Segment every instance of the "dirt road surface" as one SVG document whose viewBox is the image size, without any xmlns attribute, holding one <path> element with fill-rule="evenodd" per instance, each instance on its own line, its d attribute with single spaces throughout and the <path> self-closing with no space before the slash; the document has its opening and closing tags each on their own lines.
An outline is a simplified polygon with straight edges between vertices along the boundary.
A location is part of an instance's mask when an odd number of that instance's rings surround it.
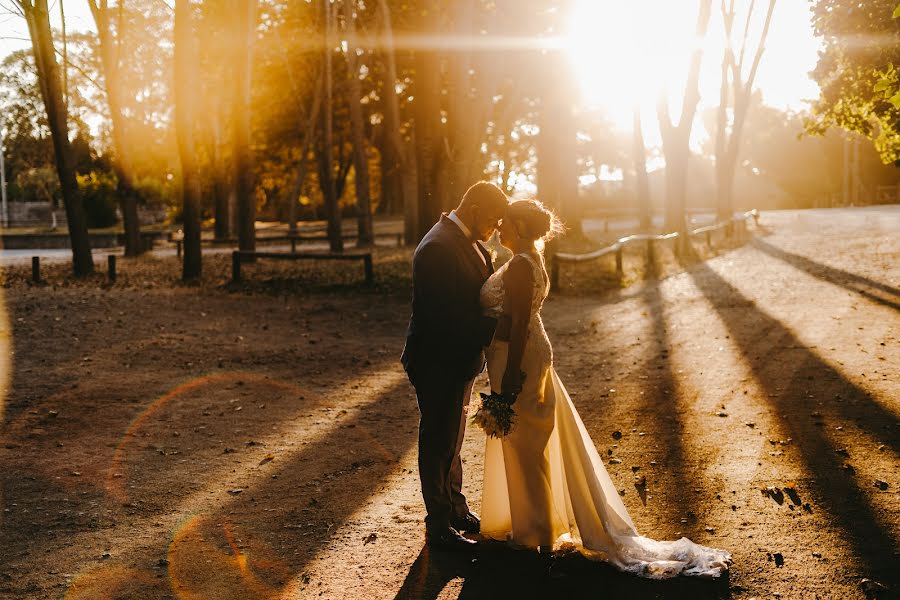
<svg viewBox="0 0 900 600">
<path fill-rule="evenodd" d="M 748 244 L 686 267 L 681 274 L 590 295 L 561 294 L 549 298 L 544 313 L 558 368 L 641 534 L 660 539 L 684 537 L 732 551 L 734 562 L 727 580 L 645 582 L 575 556 L 543 557 L 487 543 L 473 556 L 446 555 L 423 548 L 423 509 L 416 472 L 417 412 L 414 395 L 397 362 L 408 316 L 407 294 L 370 292 L 260 293 L 256 290 L 170 286 L 32 286 L 16 282 L 3 289 L 4 399 L 0 409 L 0 598 L 248 599 L 253 598 L 887 598 L 900 596 L 900 209 L 888 208 L 764 213 Z M 483 433 L 470 426 L 464 448 L 465 490 L 476 512 L 480 502 Z M 636 476 L 646 476 L 646 488 L 635 487 Z"/>
</svg>

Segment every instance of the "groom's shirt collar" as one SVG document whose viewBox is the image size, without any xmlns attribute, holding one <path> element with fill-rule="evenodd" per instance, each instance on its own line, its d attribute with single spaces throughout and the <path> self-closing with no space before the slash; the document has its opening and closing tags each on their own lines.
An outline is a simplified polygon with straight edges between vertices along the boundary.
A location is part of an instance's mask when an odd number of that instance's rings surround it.
<svg viewBox="0 0 900 600">
<path fill-rule="evenodd" d="M 455 210 L 452 210 L 447 217 L 454 222 L 459 227 L 463 234 L 471 243 L 479 258 L 483 264 L 487 264 L 487 261 L 477 243 L 473 238 L 469 229 L 458 216 Z"/>
<path fill-rule="evenodd" d="M 472 238 L 471 232 L 458 215 L 455 210 L 451 210 L 448 216 L 461 230 L 464 235 L 468 240 L 473 241 Z"/>
</svg>

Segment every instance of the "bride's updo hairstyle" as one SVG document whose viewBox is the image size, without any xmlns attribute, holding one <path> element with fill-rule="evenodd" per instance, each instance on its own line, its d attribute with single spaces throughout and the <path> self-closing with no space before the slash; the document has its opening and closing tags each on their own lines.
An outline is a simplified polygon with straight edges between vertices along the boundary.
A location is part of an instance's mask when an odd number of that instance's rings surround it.
<svg viewBox="0 0 900 600">
<path fill-rule="evenodd" d="M 565 228 L 557 216 L 540 202 L 536 200 L 520 200 L 510 203 L 504 218 L 510 220 L 519 237 L 536 243 L 538 250 L 542 250 L 545 243 L 554 237 L 564 232 Z"/>
</svg>

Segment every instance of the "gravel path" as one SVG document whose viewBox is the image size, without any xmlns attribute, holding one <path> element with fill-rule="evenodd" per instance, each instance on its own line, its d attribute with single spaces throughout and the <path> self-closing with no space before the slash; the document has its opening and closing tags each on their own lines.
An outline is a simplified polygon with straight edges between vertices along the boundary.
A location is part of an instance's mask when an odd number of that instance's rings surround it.
<svg viewBox="0 0 900 600">
<path fill-rule="evenodd" d="M 555 362 L 642 535 L 670 539 L 680 536 L 732 551 L 734 563 L 728 580 L 648 582 L 572 556 L 545 559 L 492 543 L 472 557 L 446 556 L 423 548 L 422 506 L 416 472 L 416 411 L 414 395 L 397 362 L 409 309 L 405 297 L 335 292 L 276 296 L 184 287 L 137 289 L 11 286 L 5 290 L 5 404 L 0 407 L 0 598 L 622 598 L 889 598 L 900 593 L 900 368 L 900 208 L 765 212 L 750 243 L 703 262 L 689 262 L 684 273 L 591 297 L 560 295 L 547 300 L 544 317 L 555 348 Z M 484 435 L 470 426 L 463 449 L 466 492 L 477 511 Z M 646 476 L 646 487 L 635 487 L 636 476 Z"/>
</svg>

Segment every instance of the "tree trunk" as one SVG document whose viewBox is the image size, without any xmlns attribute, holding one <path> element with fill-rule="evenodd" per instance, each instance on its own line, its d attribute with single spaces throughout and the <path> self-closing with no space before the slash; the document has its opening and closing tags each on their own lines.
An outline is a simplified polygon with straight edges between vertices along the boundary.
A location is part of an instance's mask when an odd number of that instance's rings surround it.
<svg viewBox="0 0 900 600">
<path fill-rule="evenodd" d="M 652 226 L 652 213 L 650 199 L 649 183 L 646 168 L 646 149 L 642 132 L 642 124 L 640 104 L 636 102 L 633 111 L 633 146 L 632 150 L 635 175 L 635 188 L 640 228 L 646 230 Z"/>
<path fill-rule="evenodd" d="M 481 56 L 477 65 L 473 65 L 472 51 L 468 49 L 458 49 L 447 56 L 448 68 L 448 91 L 450 101 L 447 106 L 448 130 L 450 134 L 450 154 L 447 158 L 452 161 L 449 174 L 451 197 L 458 202 L 466 190 L 473 182 L 480 151 L 480 146 L 483 135 L 481 111 L 476 109 L 477 100 L 473 92 L 474 82 L 473 66 L 479 73 L 493 57 Z M 457 0 L 451 4 L 452 30 L 461 40 L 474 34 L 475 0 Z M 488 98 L 489 104 L 493 100 Z"/>
<path fill-rule="evenodd" d="M 333 166 L 334 137 L 333 132 L 333 90 L 332 56 L 334 45 L 332 28 L 333 18 L 330 0 L 323 0 L 324 26 L 324 57 L 325 71 L 324 75 L 325 95 L 324 152 L 323 160 L 325 169 L 320 169 L 325 178 L 324 184 L 326 192 L 324 206 L 327 223 L 327 234 L 331 251 L 336 253 L 343 252 L 343 234 Z"/>
<path fill-rule="evenodd" d="M 226 168 L 223 150 L 225 146 L 222 134 L 222 116 L 217 102 L 217 108 L 214 112 L 211 125 L 213 133 L 212 148 L 213 189 L 214 199 L 214 235 L 216 239 L 226 239 L 231 237 L 233 233 L 231 226 L 231 204 L 230 199 L 233 189 L 233 183 Z"/>
<path fill-rule="evenodd" d="M 125 119 L 122 110 L 123 100 L 120 77 L 120 57 L 123 34 L 122 3 L 118 7 L 120 17 L 115 37 L 112 31 L 110 10 L 106 0 L 89 0 L 89 6 L 97 28 L 106 93 L 111 117 L 111 129 L 114 152 L 113 168 L 117 177 L 117 195 L 123 218 L 123 224 L 125 235 L 125 256 L 136 256 L 142 254 L 145 249 L 141 239 L 136 193 L 134 189 L 130 152 L 124 139 Z"/>
<path fill-rule="evenodd" d="M 238 227 L 239 249 L 251 252 L 256 249 L 255 227 L 256 207 L 253 162 L 250 145 L 251 137 L 250 124 L 251 58 L 256 27 L 256 0 L 234 0 L 235 43 L 238 48 L 235 55 L 233 126 L 233 152 L 238 211 Z"/>
<path fill-rule="evenodd" d="M 56 166 L 64 202 L 73 257 L 73 271 L 76 276 L 84 276 L 93 273 L 93 261 L 84 209 L 75 174 L 71 147 L 68 137 L 67 113 L 63 99 L 50 26 L 47 0 L 35 0 L 33 4 L 24 1 L 20 5 L 26 18 L 33 47 L 41 92 L 47 114 L 54 149 Z"/>
<path fill-rule="evenodd" d="M 720 72 L 720 100 L 717 112 L 717 126 L 715 148 L 715 165 L 717 185 L 717 216 L 719 220 L 723 220 L 727 214 L 732 212 L 730 194 L 725 188 L 726 167 L 723 161 L 726 154 L 729 99 L 729 78 L 734 60 L 733 49 L 731 45 L 731 35 L 735 14 L 734 0 L 728 4 L 722 3 L 721 8 L 723 20 L 723 29 L 726 42 Z"/>
<path fill-rule="evenodd" d="M 175 41 L 175 117 L 177 143 L 181 165 L 184 242 L 182 278 L 186 281 L 201 277 L 202 268 L 200 217 L 200 202 L 201 196 L 200 179 L 196 162 L 193 130 L 195 115 L 194 97 L 195 67 L 195 50 L 193 44 L 194 36 L 190 4 L 189 0 L 176 0 L 174 33 Z"/>
<path fill-rule="evenodd" d="M 722 77 L 716 146 L 716 168 L 718 200 L 717 205 L 717 216 L 719 220 L 731 219 L 734 211 L 733 188 L 743 128 L 752 96 L 752 89 L 756 74 L 763 54 L 776 0 L 769 0 L 768 7 L 763 28 L 760 34 L 753 60 L 745 82 L 743 78 L 744 59 L 747 48 L 747 38 L 754 5 L 750 5 L 744 30 L 739 59 L 735 60 L 734 52 L 731 46 L 731 33 L 735 16 L 734 1 L 726 8 L 723 2 L 722 9 L 726 47 L 722 65 Z M 731 72 L 733 112 L 733 123 L 729 134 L 727 117 L 728 99 L 728 72 Z"/>
<path fill-rule="evenodd" d="M 309 117 L 302 134 L 300 145 L 300 157 L 298 161 L 295 177 L 288 203 L 287 217 L 289 226 L 289 233 L 295 236 L 297 232 L 297 204 L 302 191 L 306 175 L 309 148 L 313 145 L 315 141 L 318 122 L 321 111 L 322 99 L 324 87 L 324 75 L 320 73 L 316 86 L 312 105 L 309 112 Z"/>
<path fill-rule="evenodd" d="M 559 76 L 552 66 L 554 57 L 548 57 L 547 73 L 549 79 L 546 94 L 541 98 L 540 131 L 538 138 L 538 178 L 539 198 L 557 211 L 567 228 L 567 235 L 577 237 L 583 236 L 578 198 L 577 160 L 576 153 L 576 127 L 571 100 L 574 96 L 568 92 L 564 83 L 558 80 L 565 78 Z"/>
<path fill-rule="evenodd" d="M 438 219 L 441 213 L 440 197 L 437 189 L 440 154 L 439 149 L 441 120 L 440 105 L 440 91 L 441 87 L 440 66 L 441 56 L 434 50 L 417 50 L 415 57 L 415 98 L 414 103 L 417 171 L 418 179 L 418 223 L 415 240 L 417 243 Z"/>
<path fill-rule="evenodd" d="M 703 51 L 702 47 L 698 44 L 693 52 L 686 82 L 681 114 L 677 126 L 672 123 L 668 107 L 668 99 L 663 95 L 658 99 L 657 112 L 663 143 L 663 148 L 666 165 L 666 186 L 667 192 L 665 216 L 665 228 L 667 232 L 675 231 L 685 235 L 687 228 L 685 216 L 687 175 L 690 153 L 690 136 L 697 107 L 700 99 L 699 88 L 699 80 Z M 697 41 L 705 38 L 711 14 L 711 0 L 702 0 L 699 10 L 695 33 Z"/>
<path fill-rule="evenodd" d="M 415 244 L 424 233 L 419 231 L 418 205 L 416 201 L 418 184 L 415 163 L 411 157 L 412 153 L 410 146 L 404 142 L 400 129 L 399 101 L 396 90 L 397 77 L 396 58 L 390 9 L 387 0 L 379 0 L 381 23 L 385 36 L 384 56 L 386 69 L 384 90 L 385 100 L 385 128 L 389 152 L 382 156 L 382 169 L 398 173 L 400 194 L 398 203 L 404 213 L 404 237 L 407 244 Z"/>
<path fill-rule="evenodd" d="M 352 135 L 353 157 L 354 166 L 358 233 L 357 246 L 362 247 L 372 246 L 374 241 L 369 180 L 368 157 L 361 102 L 361 90 L 357 57 L 355 44 L 349 44 L 346 54 L 349 74 L 348 87 Z M 350 0 L 344 0 L 344 20 L 348 40 L 354 40 L 356 36 L 354 5 Z"/>
</svg>

